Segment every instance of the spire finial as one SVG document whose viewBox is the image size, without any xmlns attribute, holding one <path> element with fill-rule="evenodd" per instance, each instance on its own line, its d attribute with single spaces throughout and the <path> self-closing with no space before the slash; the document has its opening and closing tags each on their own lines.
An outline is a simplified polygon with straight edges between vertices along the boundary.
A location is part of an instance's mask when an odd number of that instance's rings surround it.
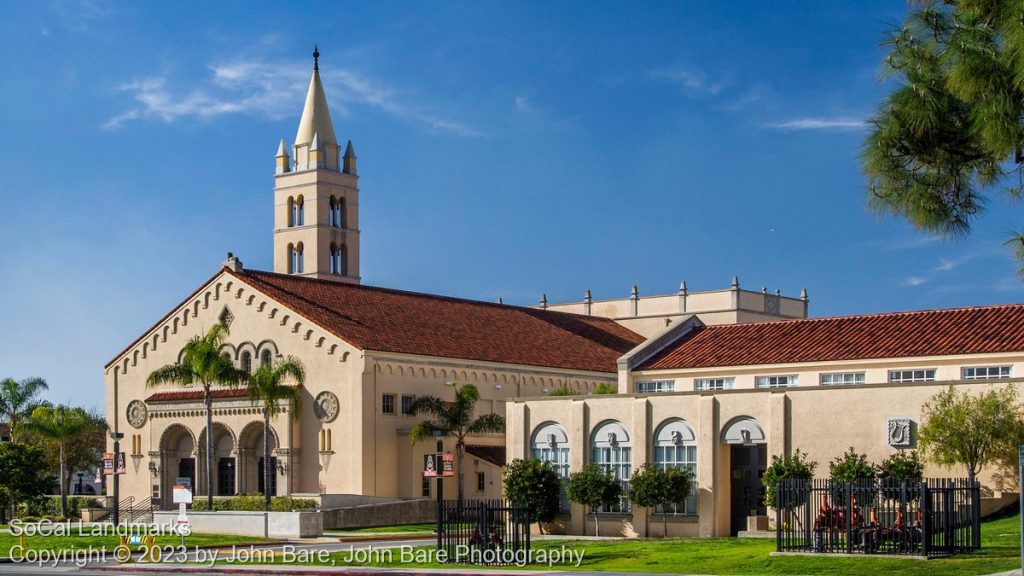
<svg viewBox="0 0 1024 576">
<path fill-rule="evenodd" d="M 315 44 L 313 53 L 314 63 L 314 71 L 318 71 L 318 60 L 320 53 L 319 53 L 317 45 Z"/>
</svg>

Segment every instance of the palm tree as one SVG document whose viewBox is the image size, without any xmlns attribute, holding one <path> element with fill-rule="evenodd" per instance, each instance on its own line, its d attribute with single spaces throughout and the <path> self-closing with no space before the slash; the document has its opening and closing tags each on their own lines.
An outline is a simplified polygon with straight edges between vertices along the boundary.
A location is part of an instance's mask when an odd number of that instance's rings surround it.
<svg viewBox="0 0 1024 576">
<path fill-rule="evenodd" d="M 106 430 L 107 426 L 105 419 L 100 416 L 92 414 L 81 408 L 59 405 L 55 407 L 39 406 L 20 425 L 27 431 L 57 443 L 59 454 L 59 490 L 61 501 L 61 514 L 66 519 L 68 514 L 67 495 L 66 447 L 69 443 L 78 441 L 82 437 L 98 430 Z"/>
<path fill-rule="evenodd" d="M 19 381 L 9 378 L 0 381 L 0 419 L 6 421 L 10 428 L 12 439 L 16 438 L 19 432 L 18 427 L 20 421 L 26 419 L 33 411 L 37 407 L 41 405 L 50 405 L 45 401 L 41 401 L 37 399 L 40 393 L 49 389 L 45 379 L 37 378 L 27 378 Z"/>
<path fill-rule="evenodd" d="M 262 404 L 264 410 L 263 461 L 265 508 L 270 510 L 272 496 L 271 491 L 273 469 L 271 465 L 270 435 L 271 433 L 270 420 L 283 411 L 283 404 L 290 404 L 292 408 L 291 417 L 297 420 L 301 412 L 301 388 L 304 383 L 304 370 L 300 361 L 290 357 L 273 365 L 263 364 L 248 379 L 246 383 L 250 399 L 253 404 Z M 283 385 L 284 380 L 289 377 L 293 378 L 297 385 L 293 386 Z"/>
<path fill-rule="evenodd" d="M 194 336 L 185 344 L 180 362 L 163 366 L 152 372 L 147 379 L 147 385 L 173 384 L 181 386 L 199 384 L 203 390 L 206 413 L 205 480 L 206 484 L 208 509 L 213 510 L 213 493 L 212 404 L 211 386 L 216 385 L 233 387 L 243 383 L 249 375 L 235 367 L 227 354 L 221 354 L 220 348 L 229 332 L 226 324 L 217 323 L 206 334 Z"/>
<path fill-rule="evenodd" d="M 456 441 L 456 455 L 458 472 L 457 483 L 459 501 L 463 500 L 464 485 L 463 462 L 466 436 L 474 434 L 504 432 L 505 422 L 502 416 L 492 413 L 482 415 L 474 419 L 473 415 L 475 406 L 480 397 L 477 388 L 471 384 L 461 385 L 451 382 L 455 392 L 455 400 L 449 403 L 432 396 L 418 397 L 411 406 L 411 414 L 415 415 L 424 412 L 433 416 L 432 420 L 421 421 L 410 430 L 410 440 L 413 445 L 420 441 L 427 440 L 436 435 L 453 437 Z"/>
</svg>

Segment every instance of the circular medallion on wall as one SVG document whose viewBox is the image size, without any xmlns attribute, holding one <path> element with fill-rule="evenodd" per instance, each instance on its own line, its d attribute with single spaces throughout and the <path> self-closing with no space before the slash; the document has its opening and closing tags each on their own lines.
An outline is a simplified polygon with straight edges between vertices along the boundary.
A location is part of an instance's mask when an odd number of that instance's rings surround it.
<svg viewBox="0 0 1024 576">
<path fill-rule="evenodd" d="M 334 421 L 338 415 L 340 406 L 337 396 L 333 393 L 325 390 L 317 395 L 314 402 L 314 411 L 318 419 L 323 422 L 328 423 Z"/>
<path fill-rule="evenodd" d="M 126 415 L 128 423 L 135 428 L 140 428 L 146 423 L 148 415 L 148 411 L 145 403 L 139 400 L 133 400 L 127 407 Z"/>
</svg>

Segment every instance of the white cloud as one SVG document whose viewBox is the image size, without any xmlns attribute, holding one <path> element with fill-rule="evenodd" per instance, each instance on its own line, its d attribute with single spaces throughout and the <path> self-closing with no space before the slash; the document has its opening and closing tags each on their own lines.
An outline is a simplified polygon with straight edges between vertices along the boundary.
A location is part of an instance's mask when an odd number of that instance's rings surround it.
<svg viewBox="0 0 1024 576">
<path fill-rule="evenodd" d="M 903 281 L 903 285 L 909 287 L 913 287 L 921 285 L 927 283 L 928 279 L 923 277 L 917 276 L 910 276 Z"/>
<path fill-rule="evenodd" d="M 861 130 L 866 127 L 866 121 L 862 119 L 849 117 L 836 117 L 828 118 L 818 117 L 816 118 L 801 118 L 775 123 L 771 123 L 764 126 L 767 128 L 789 131 L 806 130 L 823 130 L 840 131 Z"/>
<path fill-rule="evenodd" d="M 116 129 L 131 121 L 153 118 L 169 122 L 188 117 L 212 117 L 230 114 L 250 114 L 276 119 L 295 115 L 308 87 L 309 75 L 308 64 L 247 60 L 240 60 L 214 64 L 209 68 L 213 75 L 188 88 L 163 76 L 136 79 L 121 86 L 117 90 L 131 95 L 136 105 L 106 121 L 104 128 Z M 321 70 L 321 78 L 335 111 L 345 114 L 351 106 L 369 106 L 401 119 L 431 128 L 463 136 L 481 136 L 480 132 L 467 124 L 401 101 L 390 88 L 349 69 Z"/>
<path fill-rule="evenodd" d="M 514 102 L 515 107 L 517 111 L 527 112 L 533 110 L 533 107 L 528 97 L 524 95 L 520 95 L 515 97 Z"/>
<path fill-rule="evenodd" d="M 666 71 L 655 71 L 650 74 L 651 78 L 666 80 L 682 87 L 684 93 L 691 97 L 699 98 L 716 95 L 720 93 L 724 87 L 723 82 L 709 80 L 706 74 L 698 71 L 690 70 L 668 70 Z"/>
</svg>

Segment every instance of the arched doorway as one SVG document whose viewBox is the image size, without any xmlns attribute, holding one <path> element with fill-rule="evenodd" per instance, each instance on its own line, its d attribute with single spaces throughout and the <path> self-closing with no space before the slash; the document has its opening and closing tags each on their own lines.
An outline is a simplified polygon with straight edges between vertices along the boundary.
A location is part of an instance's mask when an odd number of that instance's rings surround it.
<svg viewBox="0 0 1024 576">
<path fill-rule="evenodd" d="M 264 426 L 262 421 L 252 421 L 244 427 L 239 437 L 239 477 L 241 488 L 241 493 L 249 494 L 264 493 L 265 476 L 263 472 L 264 460 Z M 276 453 L 279 446 L 276 432 L 271 425 L 270 445 L 271 455 L 270 467 L 272 466 L 270 493 L 274 495 L 280 494 L 278 479 L 280 473 L 278 469 Z"/>
<path fill-rule="evenodd" d="M 224 423 L 214 422 L 213 427 L 213 495 L 218 496 L 233 496 L 237 494 L 236 440 L 233 433 Z M 207 461 L 205 457 L 206 433 L 205 428 L 199 435 L 197 466 L 200 471 L 198 477 L 203 489 L 201 493 L 206 494 L 205 484 L 206 480 L 205 469 Z"/>
<path fill-rule="evenodd" d="M 732 535 L 747 529 L 747 516 L 766 515 L 765 492 L 762 480 L 767 466 L 767 439 L 763 429 L 755 418 L 742 416 L 731 420 L 722 428 L 721 443 L 730 446 L 730 511 L 730 531 Z"/>
<path fill-rule="evenodd" d="M 162 508 L 170 507 L 172 488 L 179 478 L 188 478 L 192 486 L 196 485 L 197 478 L 195 440 L 190 430 L 182 424 L 174 424 L 167 428 L 161 436 L 160 444 L 161 472 L 160 491 Z"/>
</svg>

